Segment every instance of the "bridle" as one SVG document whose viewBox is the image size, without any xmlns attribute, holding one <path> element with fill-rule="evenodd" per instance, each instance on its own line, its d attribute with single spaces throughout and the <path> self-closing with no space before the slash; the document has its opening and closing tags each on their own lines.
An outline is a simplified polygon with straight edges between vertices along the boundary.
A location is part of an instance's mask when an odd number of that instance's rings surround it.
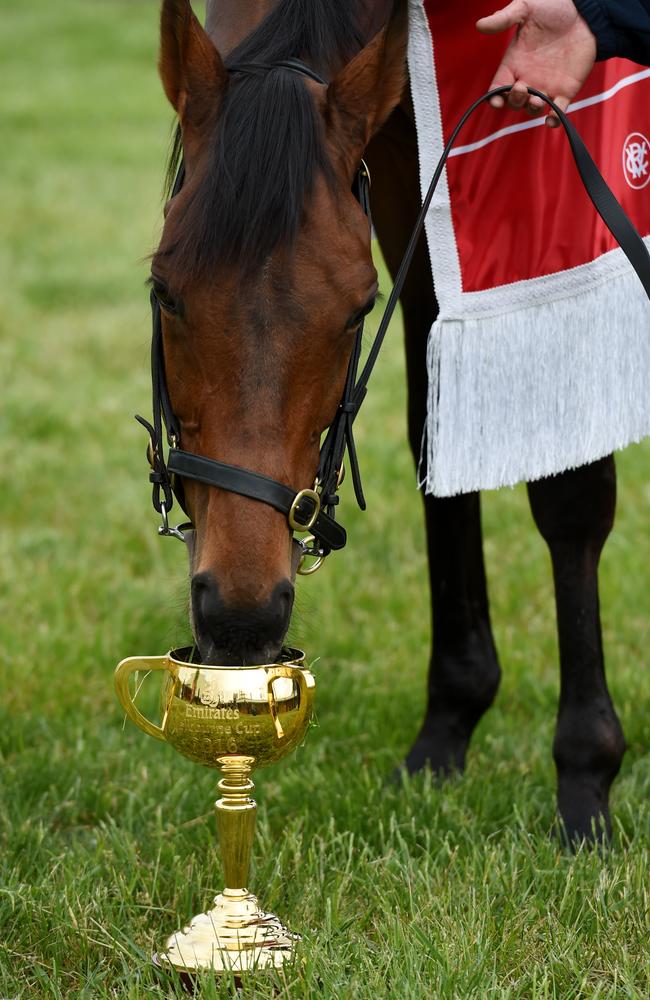
<svg viewBox="0 0 650 1000">
<path fill-rule="evenodd" d="M 422 204 L 376 334 L 363 368 L 359 373 L 364 329 L 363 320 L 356 332 L 340 404 L 322 443 L 314 485 L 298 490 L 252 470 L 218 461 L 181 449 L 181 429 L 170 402 L 165 371 L 160 306 L 152 290 L 151 299 L 153 326 L 151 358 L 153 402 L 153 422 L 135 417 L 149 432 L 148 454 L 153 507 L 162 518 L 159 534 L 185 540 L 185 531 L 194 527 L 189 523 L 170 528 L 169 517 L 175 498 L 187 514 L 182 481 L 191 479 L 268 504 L 285 515 L 291 532 L 308 535 L 300 544 L 301 564 L 298 571 L 306 575 L 315 572 L 328 554 L 346 546 L 346 530 L 335 519 L 339 488 L 345 475 L 344 460 L 347 453 L 357 504 L 366 509 L 353 431 L 354 423 L 366 396 L 368 383 L 378 358 L 424 226 L 427 213 L 450 152 L 462 128 L 476 109 L 493 96 L 509 93 L 510 87 L 500 87 L 478 98 L 465 113 L 448 140 Z M 541 98 L 557 115 L 566 132 L 581 179 L 594 206 L 632 264 L 650 299 L 650 257 L 644 242 L 607 185 L 579 135 L 567 116 L 544 94 L 530 87 L 529 93 Z M 230 73 L 263 73 L 278 67 L 327 85 L 327 81 L 296 58 L 271 64 L 254 63 L 231 66 Z M 370 201 L 370 175 L 363 159 L 355 179 L 354 192 L 371 226 Z M 185 177 L 182 163 L 172 191 L 172 198 L 180 191 Z M 164 437 L 169 448 L 165 459 L 163 448 Z M 315 563 L 304 565 L 307 557 L 314 557 Z"/>
<path fill-rule="evenodd" d="M 361 508 L 366 509 L 353 433 L 353 423 L 365 395 L 365 387 L 374 363 L 358 377 L 364 330 L 363 319 L 356 331 L 342 397 L 334 419 L 322 443 L 315 481 L 311 487 L 295 490 L 285 484 L 247 468 L 227 464 L 183 450 L 180 446 L 181 430 L 170 401 L 165 371 L 160 304 L 151 290 L 152 324 L 152 348 L 151 352 L 153 419 L 151 423 L 141 416 L 135 417 L 148 431 L 150 440 L 147 455 L 151 468 L 152 504 L 162 518 L 159 534 L 185 540 L 185 532 L 193 527 L 190 522 L 174 527 L 169 525 L 169 515 L 175 499 L 186 513 L 182 479 L 191 479 L 266 503 L 285 515 L 291 532 L 307 534 L 307 538 L 299 543 L 302 551 L 299 572 L 308 575 L 316 571 L 330 552 L 344 547 L 347 540 L 346 530 L 335 520 L 335 510 L 339 502 L 338 491 L 345 475 L 344 458 L 347 451 L 356 498 Z M 262 73 L 274 68 L 281 68 L 327 85 L 323 78 L 298 60 L 284 60 L 273 64 L 253 63 L 236 65 L 229 72 Z M 370 174 L 363 159 L 356 174 L 353 190 L 370 226 Z M 171 194 L 172 199 L 181 190 L 184 180 L 184 168 L 181 163 Z M 168 455 L 165 460 L 162 446 L 163 438 L 167 439 Z M 308 556 L 317 560 L 309 566 L 304 565 Z"/>
</svg>

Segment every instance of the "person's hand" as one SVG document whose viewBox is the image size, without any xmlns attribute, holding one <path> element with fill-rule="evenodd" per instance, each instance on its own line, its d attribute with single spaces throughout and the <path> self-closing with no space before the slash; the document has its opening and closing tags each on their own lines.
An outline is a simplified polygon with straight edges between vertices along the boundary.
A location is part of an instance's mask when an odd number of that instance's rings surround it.
<svg viewBox="0 0 650 1000">
<path fill-rule="evenodd" d="M 527 94 L 527 87 L 531 86 L 547 94 L 564 111 L 578 93 L 594 65 L 596 54 L 596 40 L 587 24 L 578 12 L 572 0 L 514 0 L 504 8 L 478 21 L 476 26 L 481 33 L 494 34 L 518 26 L 517 33 L 511 42 L 491 83 L 490 90 L 502 86 L 512 86 L 506 102 L 513 108 L 525 108 L 531 115 L 538 115 L 547 107 L 541 99 Z M 559 125 L 557 117 L 552 111 L 545 120 L 548 125 Z M 502 108 L 505 102 L 502 97 L 494 97 L 491 101 L 493 107 Z"/>
</svg>

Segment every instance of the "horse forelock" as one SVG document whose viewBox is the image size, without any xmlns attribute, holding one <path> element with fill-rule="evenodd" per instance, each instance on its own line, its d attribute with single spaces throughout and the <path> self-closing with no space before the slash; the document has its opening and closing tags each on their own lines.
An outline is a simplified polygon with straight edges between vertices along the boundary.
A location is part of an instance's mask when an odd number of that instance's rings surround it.
<svg viewBox="0 0 650 1000">
<path fill-rule="evenodd" d="M 203 276 L 220 264 L 230 264 L 248 274 L 259 270 L 278 247 L 291 247 L 298 233 L 303 214 L 318 175 L 323 174 L 329 184 L 334 184 L 334 172 L 328 157 L 322 119 L 305 79 L 281 67 L 258 73 L 236 73 L 238 64 L 267 63 L 298 57 L 327 78 L 363 47 L 360 25 L 363 0 L 282 0 L 255 30 L 228 56 L 229 84 L 211 131 L 205 138 L 209 154 L 174 234 L 174 243 L 167 254 L 179 278 Z M 183 151 L 178 132 L 168 167 L 168 185 L 172 182 Z"/>
</svg>

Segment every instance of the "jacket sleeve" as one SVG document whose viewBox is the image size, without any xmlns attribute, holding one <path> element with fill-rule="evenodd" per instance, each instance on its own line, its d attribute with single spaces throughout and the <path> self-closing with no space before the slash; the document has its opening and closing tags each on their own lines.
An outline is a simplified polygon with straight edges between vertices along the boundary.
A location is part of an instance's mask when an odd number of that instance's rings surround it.
<svg viewBox="0 0 650 1000">
<path fill-rule="evenodd" d="M 601 60 L 616 56 L 626 58 L 638 63 L 650 65 L 650 0 L 574 0 L 575 5 L 597 39 L 597 58 Z"/>
</svg>

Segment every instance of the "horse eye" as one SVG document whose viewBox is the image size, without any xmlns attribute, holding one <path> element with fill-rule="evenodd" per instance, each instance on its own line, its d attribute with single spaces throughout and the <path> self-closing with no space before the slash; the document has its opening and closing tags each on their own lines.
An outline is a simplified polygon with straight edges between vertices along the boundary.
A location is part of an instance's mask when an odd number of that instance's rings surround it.
<svg viewBox="0 0 650 1000">
<path fill-rule="evenodd" d="M 377 296 L 374 296 L 366 303 L 367 304 L 351 316 L 346 325 L 346 329 L 353 331 L 358 327 L 363 320 L 373 309 L 375 305 Z"/>
<path fill-rule="evenodd" d="M 180 305 L 171 294 L 166 284 L 160 279 L 152 276 L 151 281 L 151 285 L 155 296 L 161 308 L 166 312 L 173 315 L 179 315 L 181 311 Z"/>
</svg>

